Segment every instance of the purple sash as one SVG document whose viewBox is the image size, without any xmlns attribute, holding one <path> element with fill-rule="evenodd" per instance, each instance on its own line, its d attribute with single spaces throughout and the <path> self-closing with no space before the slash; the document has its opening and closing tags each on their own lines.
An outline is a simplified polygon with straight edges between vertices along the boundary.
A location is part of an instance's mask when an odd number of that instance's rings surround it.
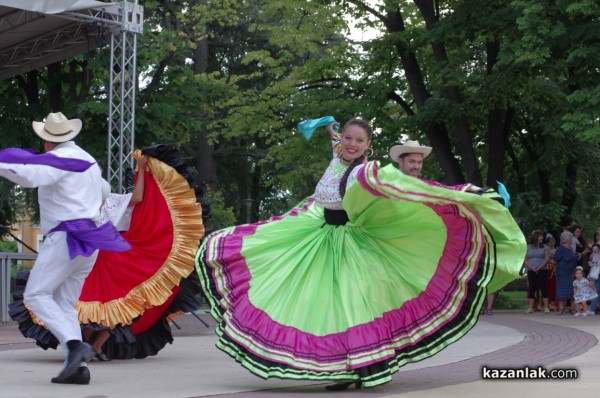
<svg viewBox="0 0 600 398">
<path fill-rule="evenodd" d="M 131 249 L 130 245 L 117 230 L 110 221 L 98 227 L 92 220 L 86 219 L 63 221 L 49 232 L 63 231 L 67 233 L 67 243 L 69 250 L 70 259 L 72 260 L 79 255 L 89 257 L 97 249 L 113 252 L 123 252 Z"/>
<path fill-rule="evenodd" d="M 8 148 L 0 151 L 0 162 L 14 164 L 31 164 L 44 165 L 67 171 L 76 172 L 82 172 L 86 170 L 94 164 L 96 164 L 81 159 L 71 158 L 62 158 L 48 152 L 46 153 L 40 154 L 31 149 L 12 148 Z"/>
</svg>

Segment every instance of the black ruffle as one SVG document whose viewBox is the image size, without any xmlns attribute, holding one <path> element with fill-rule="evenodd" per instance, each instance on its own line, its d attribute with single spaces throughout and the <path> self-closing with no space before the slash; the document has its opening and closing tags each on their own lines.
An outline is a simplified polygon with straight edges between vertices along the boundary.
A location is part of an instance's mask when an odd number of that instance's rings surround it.
<svg viewBox="0 0 600 398">
<path fill-rule="evenodd" d="M 96 330 L 108 330 L 111 335 L 103 347 L 103 352 L 113 359 L 121 359 L 142 358 L 155 355 L 168 344 L 173 343 L 173 338 L 167 317 L 172 314 L 192 312 L 200 308 L 201 302 L 198 298 L 202 291 L 197 273 L 192 271 L 189 276 L 183 279 L 180 284 L 180 291 L 159 320 L 147 330 L 137 335 L 131 331 L 131 325 L 125 326 L 118 326 L 112 329 L 96 324 L 88 324 L 82 325 L 82 329 L 89 328 Z M 142 153 L 153 157 L 172 167 L 187 180 L 190 187 L 195 190 L 197 201 L 201 204 L 203 223 L 210 218 L 210 207 L 205 201 L 202 189 L 193 182 L 193 170 L 183 159 L 179 151 L 168 145 L 160 144 L 142 149 Z M 18 300 L 9 305 L 9 314 L 14 321 L 18 323 L 19 329 L 24 336 L 35 340 L 37 345 L 44 349 L 56 349 L 60 343 L 48 329 L 33 322 L 28 310 L 22 300 Z"/>
<path fill-rule="evenodd" d="M 124 327 L 119 326 L 109 330 L 110 336 L 103 348 L 105 354 L 114 359 L 130 359 L 135 358 L 139 359 L 155 355 L 168 344 L 172 344 L 173 340 L 172 331 L 167 319 L 169 315 L 184 312 L 190 312 L 197 311 L 200 307 L 201 303 L 197 296 L 201 288 L 199 278 L 196 272 L 192 272 L 189 276 L 181 281 L 180 286 L 180 291 L 158 321 L 147 330 L 139 334 L 133 334 L 130 329 L 130 326 Z"/>
<path fill-rule="evenodd" d="M 34 339 L 37 345 L 46 350 L 49 348 L 56 349 L 59 344 L 58 340 L 55 337 L 49 330 L 44 327 L 39 325 L 32 320 L 28 310 L 25 306 L 23 300 L 17 300 L 9 305 L 9 314 L 14 321 L 18 323 L 19 330 L 20 330 L 24 337 Z"/>
<path fill-rule="evenodd" d="M 205 200 L 203 188 L 197 184 L 194 179 L 194 173 L 193 169 L 183 158 L 180 151 L 170 145 L 162 144 L 157 144 L 142 149 L 142 154 L 151 156 L 174 168 L 182 177 L 184 177 L 190 186 L 195 191 L 197 202 L 201 204 L 202 210 L 202 217 L 205 228 L 206 234 L 210 233 L 210 229 L 207 225 L 207 221 L 211 218 L 210 211 L 210 204 Z"/>
<path fill-rule="evenodd" d="M 167 315 L 174 314 L 180 312 L 184 312 L 184 313 L 197 311 L 201 306 L 201 301 L 199 298 L 202 293 L 202 290 L 199 278 L 197 272 L 193 271 L 190 275 L 181 281 L 180 285 L 180 290 L 178 294 L 169 306 L 167 310 Z"/>
<path fill-rule="evenodd" d="M 123 327 L 119 326 L 112 329 L 108 329 L 110 336 L 102 348 L 103 352 L 112 359 L 131 359 L 135 358 L 140 359 L 150 356 L 156 355 L 167 343 L 171 344 L 173 339 L 169 325 L 165 317 L 163 317 L 146 331 L 137 335 L 132 332 L 130 326 Z M 97 325 L 85 325 L 94 328 L 108 330 L 101 326 Z"/>
</svg>

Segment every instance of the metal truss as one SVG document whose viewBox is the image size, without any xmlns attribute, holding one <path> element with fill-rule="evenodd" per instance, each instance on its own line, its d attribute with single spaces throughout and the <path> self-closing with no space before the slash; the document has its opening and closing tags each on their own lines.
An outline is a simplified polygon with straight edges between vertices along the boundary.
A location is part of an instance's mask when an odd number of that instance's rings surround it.
<svg viewBox="0 0 600 398">
<path fill-rule="evenodd" d="M 115 3 L 107 3 L 105 7 L 52 14 L 46 14 L 17 9 L 11 9 L 0 18 L 0 34 L 9 45 L 0 49 L 0 79 L 11 77 L 65 59 L 74 55 L 91 51 L 107 44 L 108 40 L 106 35 L 110 34 L 111 51 L 110 60 L 108 146 L 107 179 L 117 193 L 124 193 L 126 186 L 124 169 L 134 166 L 130 153 L 134 150 L 137 34 L 143 33 L 143 6 L 139 5 L 135 2 L 122 1 Z M 17 32 L 22 36 L 11 45 L 10 39 L 17 36 Z"/>
<path fill-rule="evenodd" d="M 116 193 L 125 193 L 127 188 L 125 170 L 133 167 L 133 160 L 130 155 L 134 148 L 135 126 L 135 96 L 137 88 L 136 58 L 137 52 L 137 34 L 142 33 L 143 25 L 143 7 L 133 3 L 122 2 L 120 7 L 122 24 L 120 32 L 114 32 L 111 37 L 111 54 L 109 104 L 109 116 L 108 159 L 107 166 L 108 174 L 107 178 Z"/>
</svg>

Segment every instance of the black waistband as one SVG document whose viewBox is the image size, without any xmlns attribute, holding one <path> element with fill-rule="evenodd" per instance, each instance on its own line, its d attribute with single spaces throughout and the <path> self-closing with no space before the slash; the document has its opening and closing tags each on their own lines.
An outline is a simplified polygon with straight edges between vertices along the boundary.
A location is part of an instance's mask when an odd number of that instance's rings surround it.
<svg viewBox="0 0 600 398">
<path fill-rule="evenodd" d="M 348 216 L 345 210 L 334 210 L 326 208 L 325 207 L 324 212 L 325 222 L 330 225 L 345 225 L 349 220 Z"/>
</svg>

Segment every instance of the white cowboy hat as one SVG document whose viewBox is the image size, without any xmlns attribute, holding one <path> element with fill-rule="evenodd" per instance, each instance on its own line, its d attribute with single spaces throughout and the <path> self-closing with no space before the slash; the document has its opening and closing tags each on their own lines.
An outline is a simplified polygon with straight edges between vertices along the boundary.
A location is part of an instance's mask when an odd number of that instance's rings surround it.
<svg viewBox="0 0 600 398">
<path fill-rule="evenodd" d="M 419 153 L 423 154 L 423 158 L 427 157 L 431 152 L 433 148 L 426 146 L 421 146 L 418 141 L 407 140 L 403 145 L 396 145 L 391 148 L 389 152 L 390 158 L 395 161 L 398 161 L 400 155 L 407 153 Z"/>
<path fill-rule="evenodd" d="M 67 119 L 65 115 L 60 112 L 56 113 L 49 113 L 47 117 L 41 122 L 32 121 L 32 125 L 33 129 L 38 136 L 44 140 L 49 142 L 58 143 L 69 141 L 76 137 L 82 128 L 82 122 L 78 119 Z"/>
</svg>

